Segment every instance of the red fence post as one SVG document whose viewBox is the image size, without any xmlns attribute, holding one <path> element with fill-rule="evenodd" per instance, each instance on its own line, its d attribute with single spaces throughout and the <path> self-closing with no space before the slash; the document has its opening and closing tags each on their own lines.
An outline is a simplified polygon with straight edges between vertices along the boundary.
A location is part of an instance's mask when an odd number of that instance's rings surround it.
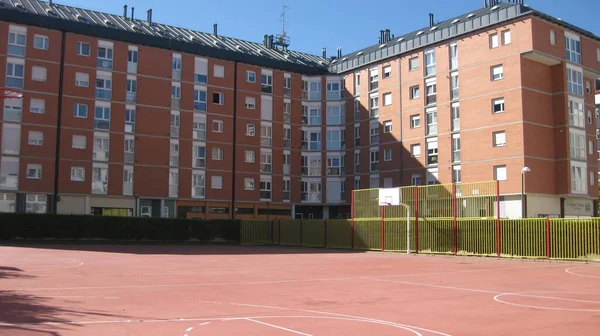
<svg viewBox="0 0 600 336">
<path fill-rule="evenodd" d="M 381 218 L 381 250 L 384 251 L 385 251 L 385 208 L 382 206 L 380 206 Z"/>
<path fill-rule="evenodd" d="M 353 189 L 351 196 L 351 211 L 352 215 L 351 222 L 351 248 L 354 249 L 355 245 L 355 237 L 354 239 L 355 233 L 355 225 L 354 221 L 355 215 L 355 200 L 354 191 Z"/>
<path fill-rule="evenodd" d="M 546 245 L 547 255 L 547 259 L 550 259 L 551 257 L 551 222 L 549 217 L 546 217 Z"/>
<path fill-rule="evenodd" d="M 496 206 L 497 216 L 496 220 L 497 230 L 497 256 L 500 257 L 501 255 L 501 231 L 500 210 L 500 186 L 499 181 L 496 181 Z"/>
<path fill-rule="evenodd" d="M 457 253 L 458 238 L 457 221 L 457 211 L 456 184 L 452 182 L 452 200 L 453 222 L 453 252 L 455 256 Z"/>
<path fill-rule="evenodd" d="M 414 191 L 415 207 L 414 211 L 415 219 L 415 231 L 414 235 L 415 239 L 415 253 L 419 253 L 419 188 L 418 186 L 414 186 Z"/>
</svg>

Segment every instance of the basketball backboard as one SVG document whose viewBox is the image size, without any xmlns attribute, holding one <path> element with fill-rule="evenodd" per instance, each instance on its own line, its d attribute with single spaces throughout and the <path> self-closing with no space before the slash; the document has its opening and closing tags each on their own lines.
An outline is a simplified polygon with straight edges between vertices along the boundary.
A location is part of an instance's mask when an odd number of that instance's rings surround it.
<svg viewBox="0 0 600 336">
<path fill-rule="evenodd" d="M 401 204 L 401 188 L 379 188 L 379 194 L 378 201 L 380 206 L 396 206 Z"/>
</svg>

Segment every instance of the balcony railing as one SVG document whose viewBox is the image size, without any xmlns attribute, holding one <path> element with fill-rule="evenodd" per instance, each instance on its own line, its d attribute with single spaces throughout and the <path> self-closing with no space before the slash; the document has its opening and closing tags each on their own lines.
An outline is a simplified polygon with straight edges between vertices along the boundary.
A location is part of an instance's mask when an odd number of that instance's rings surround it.
<svg viewBox="0 0 600 336">
<path fill-rule="evenodd" d="M 102 59 L 98 59 L 97 62 L 97 67 L 103 69 L 112 69 L 113 67 L 113 62 L 112 60 Z"/>
<path fill-rule="evenodd" d="M 107 194 L 107 192 L 108 182 L 102 181 L 94 181 L 92 184 L 92 193 L 95 194 Z"/>
<path fill-rule="evenodd" d="M 291 196 L 289 191 L 283 191 L 283 201 L 290 201 L 291 197 L 289 196 Z"/>
<path fill-rule="evenodd" d="M 126 98 L 127 102 L 136 102 L 136 92 L 126 92 Z"/>
<path fill-rule="evenodd" d="M 108 161 L 109 159 L 109 151 L 95 150 L 94 149 L 93 156 L 93 160 L 96 161 Z"/>
<path fill-rule="evenodd" d="M 18 187 L 18 182 L 19 178 L 18 174 L 13 174 L 4 173 L 0 174 L 0 188 L 3 189 L 16 190 Z"/>
<path fill-rule="evenodd" d="M 179 156 L 171 155 L 170 158 L 170 166 L 178 166 L 179 164 Z"/>
<path fill-rule="evenodd" d="M 180 99 L 178 98 L 171 97 L 171 108 L 178 109 L 180 108 Z"/>
<path fill-rule="evenodd" d="M 174 138 L 178 138 L 180 134 L 180 127 L 175 126 L 171 126 L 170 129 L 170 136 Z"/>
<path fill-rule="evenodd" d="M 169 188 L 169 197 L 178 197 L 178 186 L 176 185 L 170 185 Z"/>
<path fill-rule="evenodd" d="M 206 160 L 205 158 L 201 158 L 197 157 L 194 161 L 194 168 L 205 168 L 206 166 Z"/>
<path fill-rule="evenodd" d="M 128 182 L 124 182 L 123 187 L 123 194 L 126 195 L 130 196 L 133 195 L 133 183 Z"/>
<path fill-rule="evenodd" d="M 260 199 L 269 200 L 271 199 L 271 191 L 263 190 L 261 190 L 260 193 Z"/>
<path fill-rule="evenodd" d="M 124 157 L 124 162 L 127 163 L 133 163 L 134 161 L 134 152 L 125 152 Z"/>
<path fill-rule="evenodd" d="M 111 90 L 109 89 L 100 88 L 96 88 L 96 97 L 97 99 L 101 99 L 110 100 L 111 98 Z"/>
<path fill-rule="evenodd" d="M 193 132 L 193 136 L 195 140 L 206 140 L 206 131 L 204 130 L 194 130 Z"/>
<path fill-rule="evenodd" d="M 22 111 L 20 110 L 8 109 L 4 109 L 3 118 L 4 121 L 6 121 L 21 122 L 22 118 Z"/>
<path fill-rule="evenodd" d="M 199 198 L 201 198 L 205 197 L 205 187 L 192 187 L 192 197 Z"/>
</svg>

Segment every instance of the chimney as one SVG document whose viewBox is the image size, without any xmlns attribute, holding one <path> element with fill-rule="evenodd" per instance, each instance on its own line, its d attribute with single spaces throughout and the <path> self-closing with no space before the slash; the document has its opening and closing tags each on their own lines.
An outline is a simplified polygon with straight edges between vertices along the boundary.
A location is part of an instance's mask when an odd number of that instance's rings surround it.
<svg viewBox="0 0 600 336">
<path fill-rule="evenodd" d="M 386 32 L 386 38 L 385 42 L 389 42 L 391 39 L 391 31 L 390 29 L 386 29 L 385 34 Z"/>
<path fill-rule="evenodd" d="M 149 9 L 147 12 L 147 20 L 149 24 L 152 24 L 152 9 Z"/>
<path fill-rule="evenodd" d="M 384 43 L 385 41 L 385 30 L 380 30 L 380 37 L 379 39 L 380 43 Z"/>
<path fill-rule="evenodd" d="M 326 48 L 322 48 L 322 58 L 325 58 L 323 59 L 327 58 L 326 52 Z"/>
<path fill-rule="evenodd" d="M 127 7 L 129 6 L 125 5 L 124 4 L 123 17 L 125 19 L 127 19 Z"/>
<path fill-rule="evenodd" d="M 134 7 L 132 7 L 131 10 L 131 20 L 134 20 Z"/>
<path fill-rule="evenodd" d="M 51 0 L 49 0 L 49 5 L 52 6 L 53 5 L 53 1 Z"/>
<path fill-rule="evenodd" d="M 268 36 L 266 33 L 263 37 L 263 44 L 266 48 L 268 45 Z"/>
<path fill-rule="evenodd" d="M 429 13 L 430 28 L 431 27 L 435 26 L 434 25 L 434 15 L 433 13 Z"/>
<path fill-rule="evenodd" d="M 213 34 L 216 36 L 218 36 L 217 31 L 217 24 L 216 22 L 213 26 Z"/>
<path fill-rule="evenodd" d="M 338 58 L 342 58 L 342 47 L 338 47 L 337 50 L 337 54 Z"/>
<path fill-rule="evenodd" d="M 269 35 L 269 48 L 273 48 L 274 42 L 274 35 Z"/>
</svg>

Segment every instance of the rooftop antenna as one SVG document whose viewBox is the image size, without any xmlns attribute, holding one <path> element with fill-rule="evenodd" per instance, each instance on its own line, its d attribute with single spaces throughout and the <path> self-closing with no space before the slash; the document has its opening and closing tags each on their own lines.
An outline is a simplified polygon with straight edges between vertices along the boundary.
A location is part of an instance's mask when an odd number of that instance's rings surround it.
<svg viewBox="0 0 600 336">
<path fill-rule="evenodd" d="M 276 34 L 274 44 L 280 46 L 285 50 L 286 50 L 290 43 L 290 41 L 289 37 L 288 37 L 285 29 L 286 21 L 285 22 L 286 9 L 290 9 L 291 8 L 283 4 L 282 9 L 282 13 L 280 16 L 280 21 L 282 21 L 282 30 L 281 34 Z"/>
</svg>

